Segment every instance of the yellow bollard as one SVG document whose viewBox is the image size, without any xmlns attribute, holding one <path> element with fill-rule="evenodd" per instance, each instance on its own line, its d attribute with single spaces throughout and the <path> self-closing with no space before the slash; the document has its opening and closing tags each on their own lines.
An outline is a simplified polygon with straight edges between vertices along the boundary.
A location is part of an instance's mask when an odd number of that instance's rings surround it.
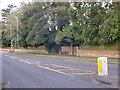
<svg viewBox="0 0 120 90">
<path fill-rule="evenodd" d="M 107 61 L 107 57 L 98 57 L 98 75 L 101 76 L 107 76 L 108 74 L 108 70 Z"/>
<path fill-rule="evenodd" d="M 102 73 L 102 60 L 100 59 L 98 59 L 98 73 Z"/>
</svg>

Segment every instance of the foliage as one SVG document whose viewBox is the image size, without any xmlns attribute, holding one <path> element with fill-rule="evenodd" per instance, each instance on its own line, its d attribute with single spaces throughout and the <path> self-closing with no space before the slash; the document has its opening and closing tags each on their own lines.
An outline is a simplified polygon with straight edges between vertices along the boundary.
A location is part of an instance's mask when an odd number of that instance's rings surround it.
<svg viewBox="0 0 120 90">
<path fill-rule="evenodd" d="M 80 46 L 80 44 L 89 45 L 108 45 L 115 42 L 120 39 L 120 31 L 118 29 L 118 13 L 114 13 L 117 12 L 118 12 L 118 3 L 108 4 L 110 3 L 105 3 L 104 7 L 102 3 L 86 3 L 80 5 L 83 5 L 75 8 L 78 8 L 76 9 L 71 8 L 69 9 L 70 19 L 73 25 L 70 25 L 66 26 L 63 30 L 63 32 L 59 32 L 56 37 L 56 42 L 60 44 L 62 44 L 64 42 L 69 43 L 73 43 L 75 44 L 77 42 Z M 78 41 L 75 41 L 77 36 L 78 39 L 76 40 Z M 74 28 L 76 29 L 73 29 Z"/>
<path fill-rule="evenodd" d="M 56 2 L 51 3 L 49 2 L 43 2 L 39 3 L 33 3 L 25 4 L 23 3 L 19 9 L 10 13 L 11 9 L 14 8 L 14 5 L 10 5 L 5 9 L 2 10 L 2 14 L 4 21 L 2 35 L 2 42 L 3 46 L 10 46 L 10 42 L 12 38 L 14 42 L 14 47 L 16 44 L 16 34 L 17 36 L 16 27 L 16 20 L 12 17 L 17 16 L 19 19 L 19 33 L 18 31 L 19 37 L 19 42 L 20 46 L 25 48 L 30 47 L 34 47 L 45 46 L 45 47 L 49 52 L 50 53 L 55 53 L 59 51 L 59 47 L 62 45 L 82 45 L 80 44 L 86 45 L 99 46 L 99 45 L 103 46 L 113 44 L 120 40 L 120 33 L 119 26 L 120 18 L 117 16 L 120 14 L 119 7 L 120 9 L 120 4 L 118 3 L 92 3 L 78 2 L 80 3 Z M 12 25 L 13 32 L 12 36 L 13 38 L 10 37 L 10 30 L 9 25 Z"/>
<path fill-rule="evenodd" d="M 21 25 L 20 30 L 21 32 L 20 37 L 21 35 L 20 43 L 21 41 L 21 46 L 25 47 L 26 46 L 38 47 L 38 46 L 42 45 L 46 46 L 46 49 L 51 52 L 51 50 L 54 51 L 56 51 L 55 46 L 56 48 L 57 46 L 55 41 L 55 37 L 57 33 L 57 30 L 62 30 L 62 29 L 68 22 L 68 16 L 66 7 L 67 5 L 65 4 L 66 6 L 61 5 L 61 3 L 53 3 L 51 6 L 50 3 L 34 3 L 32 4 L 24 5 L 24 10 L 20 13 L 22 13 L 21 19 L 20 17 Z M 50 25 L 48 22 L 49 18 L 51 18 Z M 58 27 L 56 31 L 55 26 L 59 26 Z M 48 29 L 51 28 L 51 30 Z M 59 7 L 62 6 L 64 7 Z M 43 7 L 44 5 L 44 9 Z M 55 50 L 53 50 L 54 48 Z"/>
<path fill-rule="evenodd" d="M 62 45 L 69 45 L 74 44 L 72 45 L 77 45 L 81 42 L 80 39 L 81 35 L 80 37 L 81 33 L 80 35 L 80 29 L 76 26 L 67 26 L 62 30 L 64 31 L 59 31 L 59 32 L 56 37 L 56 41 L 59 45 L 59 43 Z"/>
</svg>

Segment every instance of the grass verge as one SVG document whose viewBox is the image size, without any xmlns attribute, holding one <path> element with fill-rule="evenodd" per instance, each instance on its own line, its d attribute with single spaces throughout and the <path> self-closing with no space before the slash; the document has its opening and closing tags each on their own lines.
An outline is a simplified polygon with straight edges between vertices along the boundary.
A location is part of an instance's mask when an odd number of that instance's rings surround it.
<svg viewBox="0 0 120 90">
<path fill-rule="evenodd" d="M 97 59 L 95 58 L 81 57 L 77 57 L 67 56 L 53 55 L 49 55 L 35 54 L 26 53 L 22 53 L 18 52 L 20 53 L 16 52 L 14 53 L 16 54 L 20 54 L 30 56 L 37 56 L 49 58 L 59 59 L 70 60 L 76 60 L 90 62 L 97 62 Z M 111 64 L 120 64 L 120 62 L 116 61 L 110 61 L 109 59 L 108 63 Z"/>
</svg>

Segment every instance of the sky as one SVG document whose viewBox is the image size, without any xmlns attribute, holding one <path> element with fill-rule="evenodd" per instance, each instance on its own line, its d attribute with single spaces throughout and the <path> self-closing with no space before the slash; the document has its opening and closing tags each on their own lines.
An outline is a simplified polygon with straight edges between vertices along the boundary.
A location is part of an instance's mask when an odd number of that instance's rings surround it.
<svg viewBox="0 0 120 90">
<path fill-rule="evenodd" d="M 25 3 L 33 1 L 31 0 L 0 0 L 0 22 L 1 20 L 1 10 L 7 7 L 9 5 L 7 4 L 12 4 L 18 7 L 19 7 L 21 2 L 25 2 Z"/>
<path fill-rule="evenodd" d="M 21 2 L 24 2 L 27 3 L 27 2 L 32 2 L 32 1 L 44 1 L 44 0 L 0 0 L 0 21 L 1 21 L 1 10 L 7 7 L 9 4 L 12 4 L 18 7 L 20 6 Z M 98 1 L 102 1 L 102 0 L 98 0 Z M 58 0 L 58 1 L 61 1 L 61 0 Z M 115 1 L 115 0 L 112 0 L 112 1 Z M 109 0 L 106 0 L 109 1 Z M 49 0 L 48 0 L 49 1 Z M 65 1 L 65 0 L 64 0 Z M 69 1 L 69 0 L 68 1 Z M 73 0 L 74 1 L 74 0 Z M 91 1 L 92 1 L 92 0 Z M 104 1 L 104 0 L 103 1 Z M 111 1 L 111 0 L 110 1 Z"/>
</svg>

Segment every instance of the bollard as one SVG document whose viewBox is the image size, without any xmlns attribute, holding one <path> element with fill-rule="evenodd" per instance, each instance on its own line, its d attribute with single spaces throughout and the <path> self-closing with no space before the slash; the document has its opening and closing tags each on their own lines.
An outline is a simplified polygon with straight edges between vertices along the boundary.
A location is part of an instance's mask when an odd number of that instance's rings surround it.
<svg viewBox="0 0 120 90">
<path fill-rule="evenodd" d="M 108 70 L 107 61 L 107 57 L 98 57 L 98 75 L 101 76 L 108 76 Z"/>
</svg>

